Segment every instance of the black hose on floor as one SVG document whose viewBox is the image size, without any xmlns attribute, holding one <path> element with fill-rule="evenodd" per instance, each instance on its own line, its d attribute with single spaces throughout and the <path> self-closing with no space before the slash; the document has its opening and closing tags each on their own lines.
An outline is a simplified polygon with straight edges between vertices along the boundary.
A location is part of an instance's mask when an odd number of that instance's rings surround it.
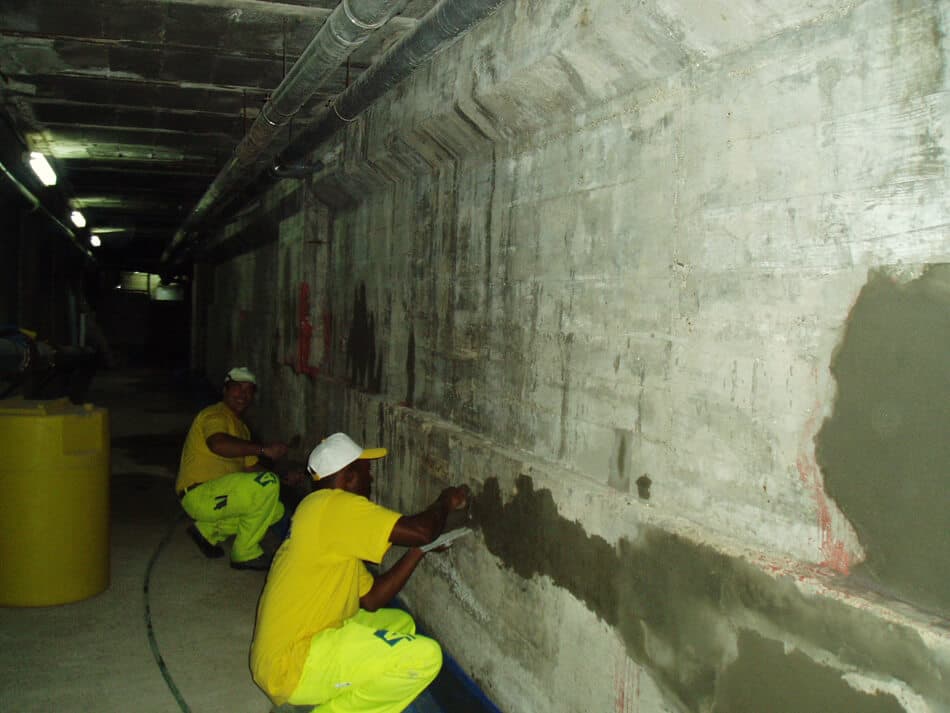
<svg viewBox="0 0 950 713">
<path fill-rule="evenodd" d="M 159 556 L 171 539 L 180 521 L 185 519 L 186 515 L 182 513 L 173 520 L 166 533 L 154 552 L 147 566 L 144 582 L 144 611 L 145 623 L 150 649 L 162 675 L 167 685 L 183 713 L 192 713 L 174 682 L 168 670 L 157 644 L 151 619 L 151 613 L 149 597 L 149 586 L 152 569 Z"/>
</svg>

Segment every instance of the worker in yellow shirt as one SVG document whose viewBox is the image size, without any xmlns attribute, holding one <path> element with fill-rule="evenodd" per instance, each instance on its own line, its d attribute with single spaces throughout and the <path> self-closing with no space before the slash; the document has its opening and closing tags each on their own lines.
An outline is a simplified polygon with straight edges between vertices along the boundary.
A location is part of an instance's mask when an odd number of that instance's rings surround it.
<svg viewBox="0 0 950 713">
<path fill-rule="evenodd" d="M 241 418 L 254 399 L 257 383 L 254 374 L 245 367 L 235 367 L 226 374 L 222 401 L 202 410 L 194 420 L 186 438 L 175 488 L 185 512 L 196 522 L 187 531 L 207 558 L 222 557 L 225 551 L 218 544 L 233 534 L 230 565 L 236 569 L 266 570 L 271 562 L 259 544 L 269 527 L 281 520 L 285 510 L 280 500 L 280 483 L 277 475 L 261 467 L 260 458 L 265 456 L 276 461 L 287 453 L 287 445 L 282 442 L 252 442 L 249 430 Z"/>
<path fill-rule="evenodd" d="M 430 684 L 442 666 L 442 650 L 436 641 L 416 634 L 414 620 L 403 610 L 382 608 L 398 594 L 426 553 L 419 549 L 441 535 L 449 512 L 467 507 L 469 491 L 464 487 L 447 487 L 428 509 L 407 517 L 369 501 L 372 479 L 369 462 L 387 455 L 384 448 L 364 449 L 342 432 L 325 438 L 310 454 L 308 468 L 317 490 L 303 499 L 294 513 L 290 534 L 278 550 L 260 598 L 250 657 L 253 679 L 278 707 L 284 704 L 318 706 L 321 713 L 396 713 L 403 710 Z M 379 563 L 392 544 L 410 548 L 388 571 L 374 578 L 363 562 Z"/>
</svg>

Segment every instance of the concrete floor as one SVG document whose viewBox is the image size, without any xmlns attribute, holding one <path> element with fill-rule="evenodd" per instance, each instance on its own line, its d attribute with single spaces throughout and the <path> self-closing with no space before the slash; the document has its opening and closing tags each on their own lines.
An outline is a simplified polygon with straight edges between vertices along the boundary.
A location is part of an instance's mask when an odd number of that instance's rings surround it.
<svg viewBox="0 0 950 713">
<path fill-rule="evenodd" d="M 251 681 L 247 661 L 256 603 L 266 574 L 231 570 L 226 559 L 206 560 L 188 538 L 173 487 L 178 454 L 196 405 L 196 398 L 160 372 L 99 372 L 86 400 L 109 409 L 112 441 L 111 584 L 105 592 L 84 601 L 46 608 L 0 608 L 0 710 L 21 713 L 138 711 L 142 713 L 166 713 L 184 709 L 165 679 L 147 635 L 145 579 L 150 574 L 147 601 L 156 647 L 184 705 L 195 711 L 226 711 L 230 713 L 265 713 L 270 703 Z"/>
<path fill-rule="evenodd" d="M 193 414 L 209 400 L 208 392 L 187 389 L 169 373 L 141 370 L 99 372 L 86 400 L 109 409 L 112 441 L 111 584 L 105 592 L 86 600 L 51 608 L 0 608 L 0 710 L 15 713 L 126 713 L 172 713 L 183 711 L 222 713 L 266 713 L 272 707 L 250 678 L 247 659 L 257 601 L 266 573 L 230 570 L 227 559 L 206 560 L 184 532 L 187 525 L 172 489 L 181 445 Z M 433 713 L 442 709 L 428 692 L 412 706 L 418 712 Z"/>
</svg>

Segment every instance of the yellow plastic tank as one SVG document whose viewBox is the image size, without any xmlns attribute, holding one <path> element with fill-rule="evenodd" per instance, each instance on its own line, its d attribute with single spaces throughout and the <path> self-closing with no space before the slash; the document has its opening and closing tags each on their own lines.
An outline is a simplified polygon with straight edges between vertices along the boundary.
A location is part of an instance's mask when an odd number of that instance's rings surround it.
<svg viewBox="0 0 950 713">
<path fill-rule="evenodd" d="M 109 423 L 107 410 L 90 404 L 76 405 L 64 399 L 42 401 L 12 399 L 0 401 L 0 549 L 0 606 L 48 606 L 83 600 L 106 590 L 110 581 Z"/>
</svg>

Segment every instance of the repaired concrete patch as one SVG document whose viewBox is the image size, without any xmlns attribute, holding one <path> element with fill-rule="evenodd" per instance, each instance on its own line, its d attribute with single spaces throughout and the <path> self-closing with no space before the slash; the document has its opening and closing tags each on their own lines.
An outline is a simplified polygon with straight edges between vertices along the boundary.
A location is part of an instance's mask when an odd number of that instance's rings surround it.
<svg viewBox="0 0 950 713">
<path fill-rule="evenodd" d="M 546 577 L 575 596 L 619 634 L 630 658 L 647 668 L 666 694 L 691 711 L 733 711 L 740 702 L 734 689 L 737 678 L 756 661 L 756 678 L 773 676 L 788 688 L 788 710 L 815 710 L 807 705 L 815 677 L 820 670 L 825 692 L 860 705 L 832 710 L 899 711 L 892 696 L 878 697 L 852 688 L 842 675 L 859 669 L 875 680 L 886 680 L 931 700 L 950 702 L 944 689 L 945 665 L 937 662 L 918 632 L 909 626 L 897 625 L 842 599 L 805 594 L 790 575 L 771 575 L 749 562 L 660 529 L 645 526 L 635 541 L 624 538 L 613 544 L 586 531 L 581 523 L 561 517 L 550 490 L 535 490 L 531 477 L 519 476 L 513 496 L 505 503 L 498 479 L 488 479 L 474 501 L 485 546 L 508 567 L 523 578 Z M 776 645 L 800 652 L 791 664 L 787 655 L 770 655 Z"/>
<path fill-rule="evenodd" d="M 872 695 L 854 690 L 845 682 L 840 671 L 818 665 L 799 652 L 784 650 L 782 643 L 765 639 L 752 632 L 742 632 L 739 639 L 739 657 L 721 676 L 713 713 L 744 713 L 767 710 L 771 713 L 800 713 L 804 711 L 860 711 L 864 713 L 901 713 L 904 709 L 892 695 Z"/>
<path fill-rule="evenodd" d="M 833 413 L 816 437 L 816 456 L 824 475 L 825 489 L 854 527 L 868 556 L 854 572 L 871 578 L 875 586 L 890 595 L 946 616 L 950 613 L 950 579 L 946 575 L 946 564 L 950 559 L 950 509 L 947 497 L 947 481 L 950 465 L 950 263 L 930 266 L 918 277 L 902 283 L 881 272 L 872 273 L 851 311 L 847 330 L 830 366 L 839 387 Z"/>
</svg>

